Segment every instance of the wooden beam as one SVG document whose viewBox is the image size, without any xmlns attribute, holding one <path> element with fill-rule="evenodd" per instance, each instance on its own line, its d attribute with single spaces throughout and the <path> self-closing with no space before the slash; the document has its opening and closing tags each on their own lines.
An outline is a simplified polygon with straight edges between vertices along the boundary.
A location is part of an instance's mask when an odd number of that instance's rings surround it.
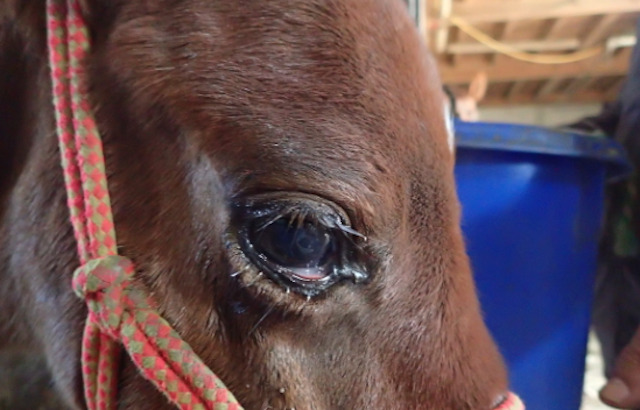
<svg viewBox="0 0 640 410">
<path fill-rule="evenodd" d="M 619 20 L 620 16 L 613 14 L 609 14 L 607 15 L 599 16 L 595 26 L 590 26 L 585 36 L 582 41 L 582 47 L 587 48 L 594 46 L 599 42 L 603 40 L 605 36 L 614 26 Z"/>
<path fill-rule="evenodd" d="M 504 41 L 507 35 L 513 30 L 514 24 L 510 24 L 510 22 L 504 22 L 499 24 L 498 22 L 499 26 L 495 35 L 495 39 L 499 41 Z M 489 63 L 493 65 L 497 62 L 498 53 L 492 53 L 489 58 Z"/>
<path fill-rule="evenodd" d="M 506 99 L 508 100 L 512 100 L 514 99 L 521 94 L 522 90 L 527 82 L 514 82 L 506 94 Z"/>
<path fill-rule="evenodd" d="M 416 3 L 417 7 L 418 19 L 418 27 L 421 34 L 428 47 L 430 40 L 428 25 L 428 13 L 427 0 L 418 0 Z"/>
<path fill-rule="evenodd" d="M 565 17 L 640 12 L 640 0 L 616 0 L 610 1 L 602 0 L 544 1 L 537 0 L 529 2 L 515 1 L 497 3 L 492 5 L 470 2 L 456 3 L 453 8 L 453 15 L 462 18 L 471 23 L 503 21 L 530 19 L 559 18 Z"/>
<path fill-rule="evenodd" d="M 554 39 L 560 37 L 560 33 L 562 33 L 569 24 L 571 19 L 559 18 L 555 18 L 549 26 L 548 30 L 546 33 L 546 39 Z"/>
<path fill-rule="evenodd" d="M 576 39 L 564 39 L 566 40 L 534 41 L 504 42 L 509 46 L 522 51 L 531 52 L 569 51 L 575 50 L 580 47 L 580 40 Z M 493 52 L 493 49 L 480 43 L 474 42 L 467 42 L 463 43 L 454 43 L 449 45 L 446 52 L 452 54 L 481 54 Z"/>
<path fill-rule="evenodd" d="M 494 38 L 499 41 L 508 41 L 508 39 L 512 34 L 515 30 L 517 26 L 517 22 L 506 21 L 506 22 L 500 23 L 496 34 Z M 498 58 L 499 54 L 495 52 L 490 55 L 489 60 L 490 64 L 494 65 L 498 62 Z"/>
<path fill-rule="evenodd" d="M 517 22 L 509 21 L 508 21 L 504 23 L 504 28 L 501 37 L 502 40 L 508 40 L 508 38 L 512 35 L 515 30 L 517 26 Z"/>
<path fill-rule="evenodd" d="M 535 96 L 536 99 L 541 99 L 550 95 L 554 93 L 557 89 L 560 84 L 565 79 L 561 78 L 552 78 L 547 81 L 544 84 L 538 91 Z"/>
<path fill-rule="evenodd" d="M 576 93 L 572 97 L 563 93 L 557 94 L 551 94 L 541 98 L 537 98 L 532 95 L 522 94 L 511 99 L 503 98 L 489 97 L 483 100 L 481 104 L 482 107 L 511 106 L 517 105 L 534 104 L 567 103 L 601 103 L 611 101 L 615 98 L 605 93 L 593 92 L 594 91 L 585 92 Z"/>
<path fill-rule="evenodd" d="M 453 4 L 453 0 L 440 0 L 440 7 L 439 16 L 442 23 L 438 29 L 436 36 L 436 42 L 435 46 L 436 52 L 441 53 L 445 51 L 447 47 L 448 43 L 448 39 L 450 26 L 449 27 L 448 20 L 451 15 Z"/>
<path fill-rule="evenodd" d="M 562 93 L 568 96 L 572 97 L 578 93 L 582 89 L 591 81 L 591 77 L 587 76 L 583 77 L 575 78 L 567 87 Z"/>
<path fill-rule="evenodd" d="M 450 42 L 458 43 L 459 42 L 461 37 L 463 37 L 463 34 L 460 29 L 456 27 L 452 27 L 451 29 L 450 38 Z M 448 54 L 449 60 L 451 65 L 455 67 L 458 63 L 460 54 L 458 53 L 448 53 L 448 51 L 446 51 L 449 55 Z"/>
<path fill-rule="evenodd" d="M 553 19 L 548 19 L 544 22 L 540 31 L 538 37 L 541 40 L 545 40 L 551 37 L 552 33 L 553 35 L 557 29 L 560 20 L 552 18 Z"/>
<path fill-rule="evenodd" d="M 589 75 L 593 77 L 604 76 L 622 76 L 627 74 L 631 49 L 622 50 L 610 59 L 593 58 L 576 63 L 557 65 L 541 65 L 512 60 L 507 61 L 503 64 L 495 66 L 488 64 L 475 64 L 471 66 L 462 65 L 453 69 L 444 65 L 440 65 L 440 71 L 444 84 L 458 84 L 467 83 L 480 71 L 486 72 L 491 82 L 507 82 L 529 80 L 543 80 L 549 78 L 569 78 Z"/>
</svg>

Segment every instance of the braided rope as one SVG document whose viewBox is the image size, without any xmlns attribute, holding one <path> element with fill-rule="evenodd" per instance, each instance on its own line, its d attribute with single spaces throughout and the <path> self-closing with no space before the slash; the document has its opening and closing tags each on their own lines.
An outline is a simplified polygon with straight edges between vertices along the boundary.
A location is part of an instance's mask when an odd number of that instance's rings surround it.
<svg viewBox="0 0 640 410">
<path fill-rule="evenodd" d="M 193 351 L 155 310 L 144 289 L 132 282 L 135 271 L 133 263 L 128 259 L 117 255 L 116 239 L 107 184 L 101 140 L 88 102 L 83 64 L 89 47 L 88 33 L 81 16 L 77 0 L 47 0 L 47 30 L 56 124 L 71 221 L 76 239 L 81 267 L 74 274 L 73 285 L 75 292 L 87 302 L 88 314 L 83 337 L 81 358 L 86 405 L 91 410 L 110 410 L 116 408 L 118 363 L 122 345 L 145 378 L 151 382 L 171 401 L 182 409 L 240 410 L 241 406 L 216 375 L 208 369 Z"/>
</svg>

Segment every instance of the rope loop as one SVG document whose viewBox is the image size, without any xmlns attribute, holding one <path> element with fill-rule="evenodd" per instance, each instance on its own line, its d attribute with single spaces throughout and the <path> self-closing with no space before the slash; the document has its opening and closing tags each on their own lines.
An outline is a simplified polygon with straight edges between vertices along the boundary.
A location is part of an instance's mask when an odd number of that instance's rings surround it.
<svg viewBox="0 0 640 410">
<path fill-rule="evenodd" d="M 141 290 L 132 287 L 132 281 L 135 269 L 131 260 L 125 257 L 117 255 L 111 255 L 105 257 L 92 259 L 75 271 L 72 284 L 75 293 L 87 303 L 91 316 L 95 317 L 95 322 L 100 328 L 104 332 L 114 339 L 119 339 L 123 315 L 126 309 L 134 303 L 132 299 L 140 299 Z M 133 293 L 136 297 L 132 298 Z"/>
</svg>

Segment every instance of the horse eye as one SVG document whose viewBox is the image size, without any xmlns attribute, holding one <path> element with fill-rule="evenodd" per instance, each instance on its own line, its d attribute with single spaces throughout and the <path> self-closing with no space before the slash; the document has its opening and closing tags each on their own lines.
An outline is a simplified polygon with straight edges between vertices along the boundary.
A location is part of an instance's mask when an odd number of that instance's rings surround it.
<svg viewBox="0 0 640 410">
<path fill-rule="evenodd" d="M 355 284 L 365 283 L 369 278 L 367 260 L 371 260 L 365 253 L 361 245 L 365 238 L 351 227 L 346 213 L 326 200 L 307 194 L 296 194 L 282 199 L 282 193 L 266 193 L 236 202 L 233 214 L 233 225 L 237 231 L 236 239 L 243 256 L 247 258 L 255 268 L 286 291 L 290 290 L 308 297 L 317 296 L 339 282 L 349 280 Z"/>
<path fill-rule="evenodd" d="M 288 219 L 281 218 L 264 226 L 257 221 L 253 223 L 248 233 L 249 239 L 257 253 L 268 261 L 282 268 L 281 270 L 289 273 L 295 279 L 306 281 L 316 281 L 321 280 L 332 274 L 334 269 L 337 255 L 337 244 L 332 232 L 323 226 L 306 221 L 302 224 L 292 223 Z"/>
</svg>

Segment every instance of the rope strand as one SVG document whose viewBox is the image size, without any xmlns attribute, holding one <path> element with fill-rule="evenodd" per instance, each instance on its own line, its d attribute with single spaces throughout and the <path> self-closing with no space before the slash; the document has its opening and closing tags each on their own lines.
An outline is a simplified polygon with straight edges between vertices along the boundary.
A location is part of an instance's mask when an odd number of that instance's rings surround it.
<svg viewBox="0 0 640 410">
<path fill-rule="evenodd" d="M 474 27 L 461 18 L 453 16 L 449 19 L 451 23 L 470 36 L 479 42 L 496 51 L 518 60 L 543 65 L 556 65 L 573 63 L 592 58 L 600 54 L 604 51 L 604 47 L 595 47 L 574 52 L 574 53 L 562 55 L 546 54 L 535 54 L 524 52 L 514 47 L 494 39 L 490 36 L 478 29 Z"/>
<path fill-rule="evenodd" d="M 122 345 L 142 375 L 151 382 L 172 402 L 180 409 L 200 409 L 241 410 L 241 406 L 216 375 L 208 369 L 191 348 L 155 310 L 144 289 L 133 282 L 135 270 L 132 261 L 117 255 L 116 238 L 107 183 L 102 145 L 95 121 L 92 115 L 86 89 L 84 64 L 89 48 L 89 38 L 77 0 L 47 0 L 47 22 L 49 54 L 57 132 L 71 221 L 78 246 L 80 266 L 74 274 L 73 285 L 75 292 L 87 302 L 88 314 L 83 335 L 81 359 L 86 405 L 91 410 L 111 410 L 116 408 L 118 364 Z"/>
</svg>

